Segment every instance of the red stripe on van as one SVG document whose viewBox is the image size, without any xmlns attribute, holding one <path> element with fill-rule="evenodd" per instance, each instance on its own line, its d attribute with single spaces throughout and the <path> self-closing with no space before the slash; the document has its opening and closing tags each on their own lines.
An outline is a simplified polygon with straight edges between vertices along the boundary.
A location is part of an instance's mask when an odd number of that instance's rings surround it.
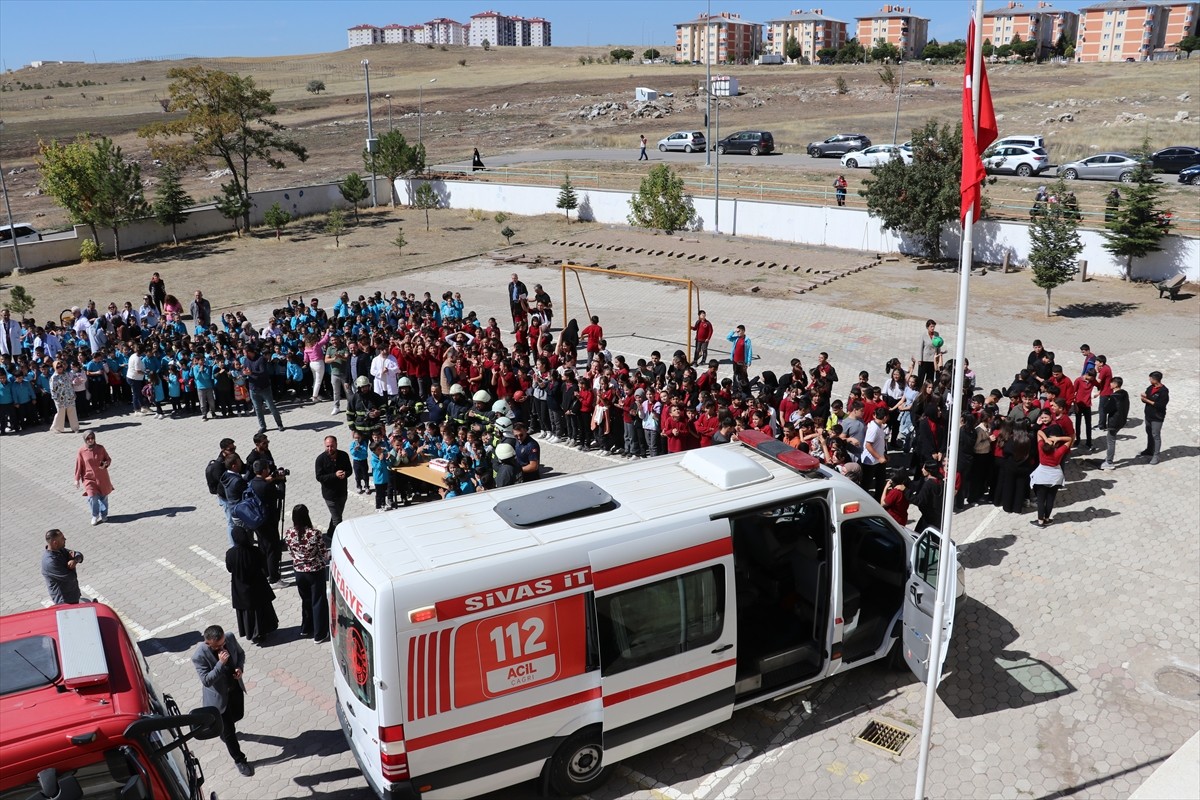
<svg viewBox="0 0 1200 800">
<path fill-rule="evenodd" d="M 416 718 L 420 719 L 426 716 L 425 703 L 427 689 L 426 656 L 426 645 L 427 635 L 421 635 L 415 639 L 417 676 L 416 681 L 417 690 L 416 695 Z"/>
<path fill-rule="evenodd" d="M 451 711 L 451 667 L 450 663 L 451 653 L 451 639 L 452 631 L 448 629 L 442 632 L 440 640 L 439 670 L 438 674 L 439 696 L 439 711 L 443 713 Z"/>
<path fill-rule="evenodd" d="M 734 658 L 693 670 L 680 674 L 605 696 L 604 703 L 606 707 L 630 700 L 680 684 L 724 669 L 736 667 L 736 658 Z"/>
<path fill-rule="evenodd" d="M 438 674 L 438 645 L 439 633 L 433 633 L 426 636 L 426 668 L 424 676 L 424 681 L 427 691 L 426 697 L 425 716 L 430 716 L 436 713 L 438 705 L 438 699 L 437 695 L 439 686 L 435 678 Z"/>
<path fill-rule="evenodd" d="M 408 650 L 408 665 L 407 698 L 408 720 L 412 721 L 416 719 L 415 708 L 417 689 L 416 654 L 414 640 L 410 640 Z"/>
<path fill-rule="evenodd" d="M 729 536 L 720 539 L 612 568 L 596 572 L 592 579 L 595 590 L 600 590 L 680 569 L 698 563 L 726 556 L 732 554 L 732 541 Z"/>
<path fill-rule="evenodd" d="M 412 739 L 407 742 L 408 752 L 428 748 L 451 741 L 520 722 L 594 700 L 601 696 L 600 688 L 593 688 L 564 697 L 551 700 L 529 707 Z"/>
</svg>

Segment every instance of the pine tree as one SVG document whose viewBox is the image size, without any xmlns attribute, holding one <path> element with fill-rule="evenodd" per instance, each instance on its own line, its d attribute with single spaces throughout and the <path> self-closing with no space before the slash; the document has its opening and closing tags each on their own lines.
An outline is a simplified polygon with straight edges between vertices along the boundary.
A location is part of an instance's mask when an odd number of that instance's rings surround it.
<svg viewBox="0 0 1200 800">
<path fill-rule="evenodd" d="M 247 196 L 241 193 L 237 185 L 233 182 L 221 184 L 222 193 L 214 198 L 214 203 L 219 213 L 231 221 L 238 236 L 241 237 L 241 223 L 243 219 L 248 219 L 248 215 L 253 204 Z"/>
<path fill-rule="evenodd" d="M 695 212 L 691 196 L 685 193 L 683 179 L 678 176 L 665 164 L 659 164 L 652 168 L 641 183 L 638 192 L 630 198 L 629 224 L 635 227 L 657 229 L 669 233 L 688 228 L 695 220 Z"/>
<path fill-rule="evenodd" d="M 275 230 L 276 234 L 277 240 L 281 239 L 282 231 L 285 227 L 292 219 L 292 214 L 281 207 L 280 203 L 276 202 L 264 212 L 264 221 L 266 225 Z"/>
<path fill-rule="evenodd" d="M 414 195 L 414 203 L 415 207 L 424 211 L 427 231 L 429 230 L 429 209 L 437 209 L 440 205 L 440 201 L 436 192 L 430 184 L 426 182 L 421 184 L 417 189 Z"/>
<path fill-rule="evenodd" d="M 340 209 L 333 209 L 328 213 L 324 229 L 325 233 L 335 238 L 335 247 L 340 248 L 340 237 L 345 232 L 346 224 L 345 213 Z"/>
<path fill-rule="evenodd" d="M 352 205 L 356 224 L 359 222 L 359 203 L 367 199 L 370 195 L 369 187 L 357 172 L 351 172 L 339 185 L 340 193 L 345 200 Z"/>
<path fill-rule="evenodd" d="M 176 226 L 186 221 L 185 209 L 195 204 L 193 198 L 183 190 L 178 170 L 174 166 L 168 165 L 162 170 L 153 205 L 153 212 L 156 219 L 160 224 L 171 227 L 173 244 L 178 245 Z"/>
<path fill-rule="evenodd" d="M 1075 268 L 1075 262 L 1083 247 L 1077 228 L 1078 224 L 1073 211 L 1061 201 L 1067 191 L 1063 180 L 1059 179 L 1050 191 L 1060 201 L 1048 204 L 1043 213 L 1036 216 L 1030 227 L 1031 247 L 1029 258 L 1033 283 L 1046 291 L 1046 315 L 1051 316 L 1051 293 L 1053 289 L 1070 281 Z"/>
<path fill-rule="evenodd" d="M 1126 184 L 1129 188 L 1112 219 L 1106 225 L 1104 246 L 1112 255 L 1126 258 L 1124 280 L 1132 279 L 1133 260 L 1161 250 L 1160 239 L 1167 234 L 1163 223 L 1164 209 L 1159 206 L 1159 196 L 1163 185 L 1156 182 L 1149 155 L 1150 150 L 1149 139 L 1144 139 L 1141 148 L 1133 154 L 1138 162 L 1132 173 L 1131 183 Z"/>
<path fill-rule="evenodd" d="M 570 221 L 570 211 L 578 208 L 578 198 L 568 174 L 561 185 L 559 194 L 556 203 L 556 207 L 564 210 L 566 214 L 568 225 Z"/>
</svg>

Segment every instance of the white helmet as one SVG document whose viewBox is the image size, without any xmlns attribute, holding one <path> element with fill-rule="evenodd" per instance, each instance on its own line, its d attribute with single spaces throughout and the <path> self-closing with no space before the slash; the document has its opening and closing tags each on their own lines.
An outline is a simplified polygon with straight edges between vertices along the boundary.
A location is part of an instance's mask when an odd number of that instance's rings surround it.
<svg viewBox="0 0 1200 800">
<path fill-rule="evenodd" d="M 460 384 L 454 383 L 456 384 L 451 385 L 449 391 L 449 395 L 462 394 L 464 391 Z"/>
<path fill-rule="evenodd" d="M 510 409 L 508 403 L 503 399 L 498 399 L 492 406 L 492 413 L 503 416 L 508 414 Z"/>
<path fill-rule="evenodd" d="M 491 402 L 491 397 L 489 393 L 483 390 L 479 390 L 474 394 L 472 398 L 474 402 L 486 404 Z"/>
<path fill-rule="evenodd" d="M 413 386 L 412 380 L 409 377 L 405 376 L 399 379 L 398 384 L 398 388 L 406 388 L 404 387 L 412 388 Z"/>
<path fill-rule="evenodd" d="M 503 432 L 507 432 L 511 430 L 512 426 L 512 420 L 506 416 L 500 416 L 494 422 L 495 427 Z"/>
<path fill-rule="evenodd" d="M 511 459 L 515 457 L 515 450 L 512 445 L 505 443 L 501 443 L 496 447 L 495 452 L 496 457 L 501 460 Z"/>
</svg>

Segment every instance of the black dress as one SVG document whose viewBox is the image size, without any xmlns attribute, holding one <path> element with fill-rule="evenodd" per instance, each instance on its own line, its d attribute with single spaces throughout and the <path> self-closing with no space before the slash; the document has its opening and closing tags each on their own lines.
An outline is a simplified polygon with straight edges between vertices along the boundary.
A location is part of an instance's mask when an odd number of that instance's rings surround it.
<svg viewBox="0 0 1200 800">
<path fill-rule="evenodd" d="M 231 574 L 231 596 L 237 619 L 239 636 L 258 643 L 278 629 L 278 618 L 273 607 L 274 593 L 268 582 L 266 559 L 261 550 L 254 545 L 251 534 L 236 524 L 233 529 L 234 546 L 226 552 L 226 568 Z"/>
</svg>

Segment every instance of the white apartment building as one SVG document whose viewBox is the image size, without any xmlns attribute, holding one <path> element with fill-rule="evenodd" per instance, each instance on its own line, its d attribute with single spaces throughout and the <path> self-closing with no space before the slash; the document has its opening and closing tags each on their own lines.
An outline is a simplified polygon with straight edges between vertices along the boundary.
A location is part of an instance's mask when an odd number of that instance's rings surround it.
<svg viewBox="0 0 1200 800">
<path fill-rule="evenodd" d="M 551 46 L 551 23 L 543 18 L 535 17 L 528 20 L 530 27 L 530 46 L 539 47 L 547 47 Z"/>
<path fill-rule="evenodd" d="M 485 40 L 492 46 L 517 46 L 516 26 L 512 17 L 490 10 L 471 16 L 469 46 L 482 47 Z"/>
<path fill-rule="evenodd" d="M 466 32 L 463 24 L 449 18 L 438 18 L 424 23 L 425 37 L 425 43 L 439 45 L 466 45 Z"/>
<path fill-rule="evenodd" d="M 419 30 L 423 31 L 423 26 L 408 26 L 396 24 L 390 24 L 385 26 L 381 29 L 383 34 L 382 43 L 387 44 L 403 44 L 416 42 L 415 33 Z"/>
<path fill-rule="evenodd" d="M 348 47 L 352 48 L 358 46 L 368 46 L 383 43 L 383 33 L 381 28 L 367 24 L 362 24 L 347 29 L 348 39 Z"/>
</svg>

